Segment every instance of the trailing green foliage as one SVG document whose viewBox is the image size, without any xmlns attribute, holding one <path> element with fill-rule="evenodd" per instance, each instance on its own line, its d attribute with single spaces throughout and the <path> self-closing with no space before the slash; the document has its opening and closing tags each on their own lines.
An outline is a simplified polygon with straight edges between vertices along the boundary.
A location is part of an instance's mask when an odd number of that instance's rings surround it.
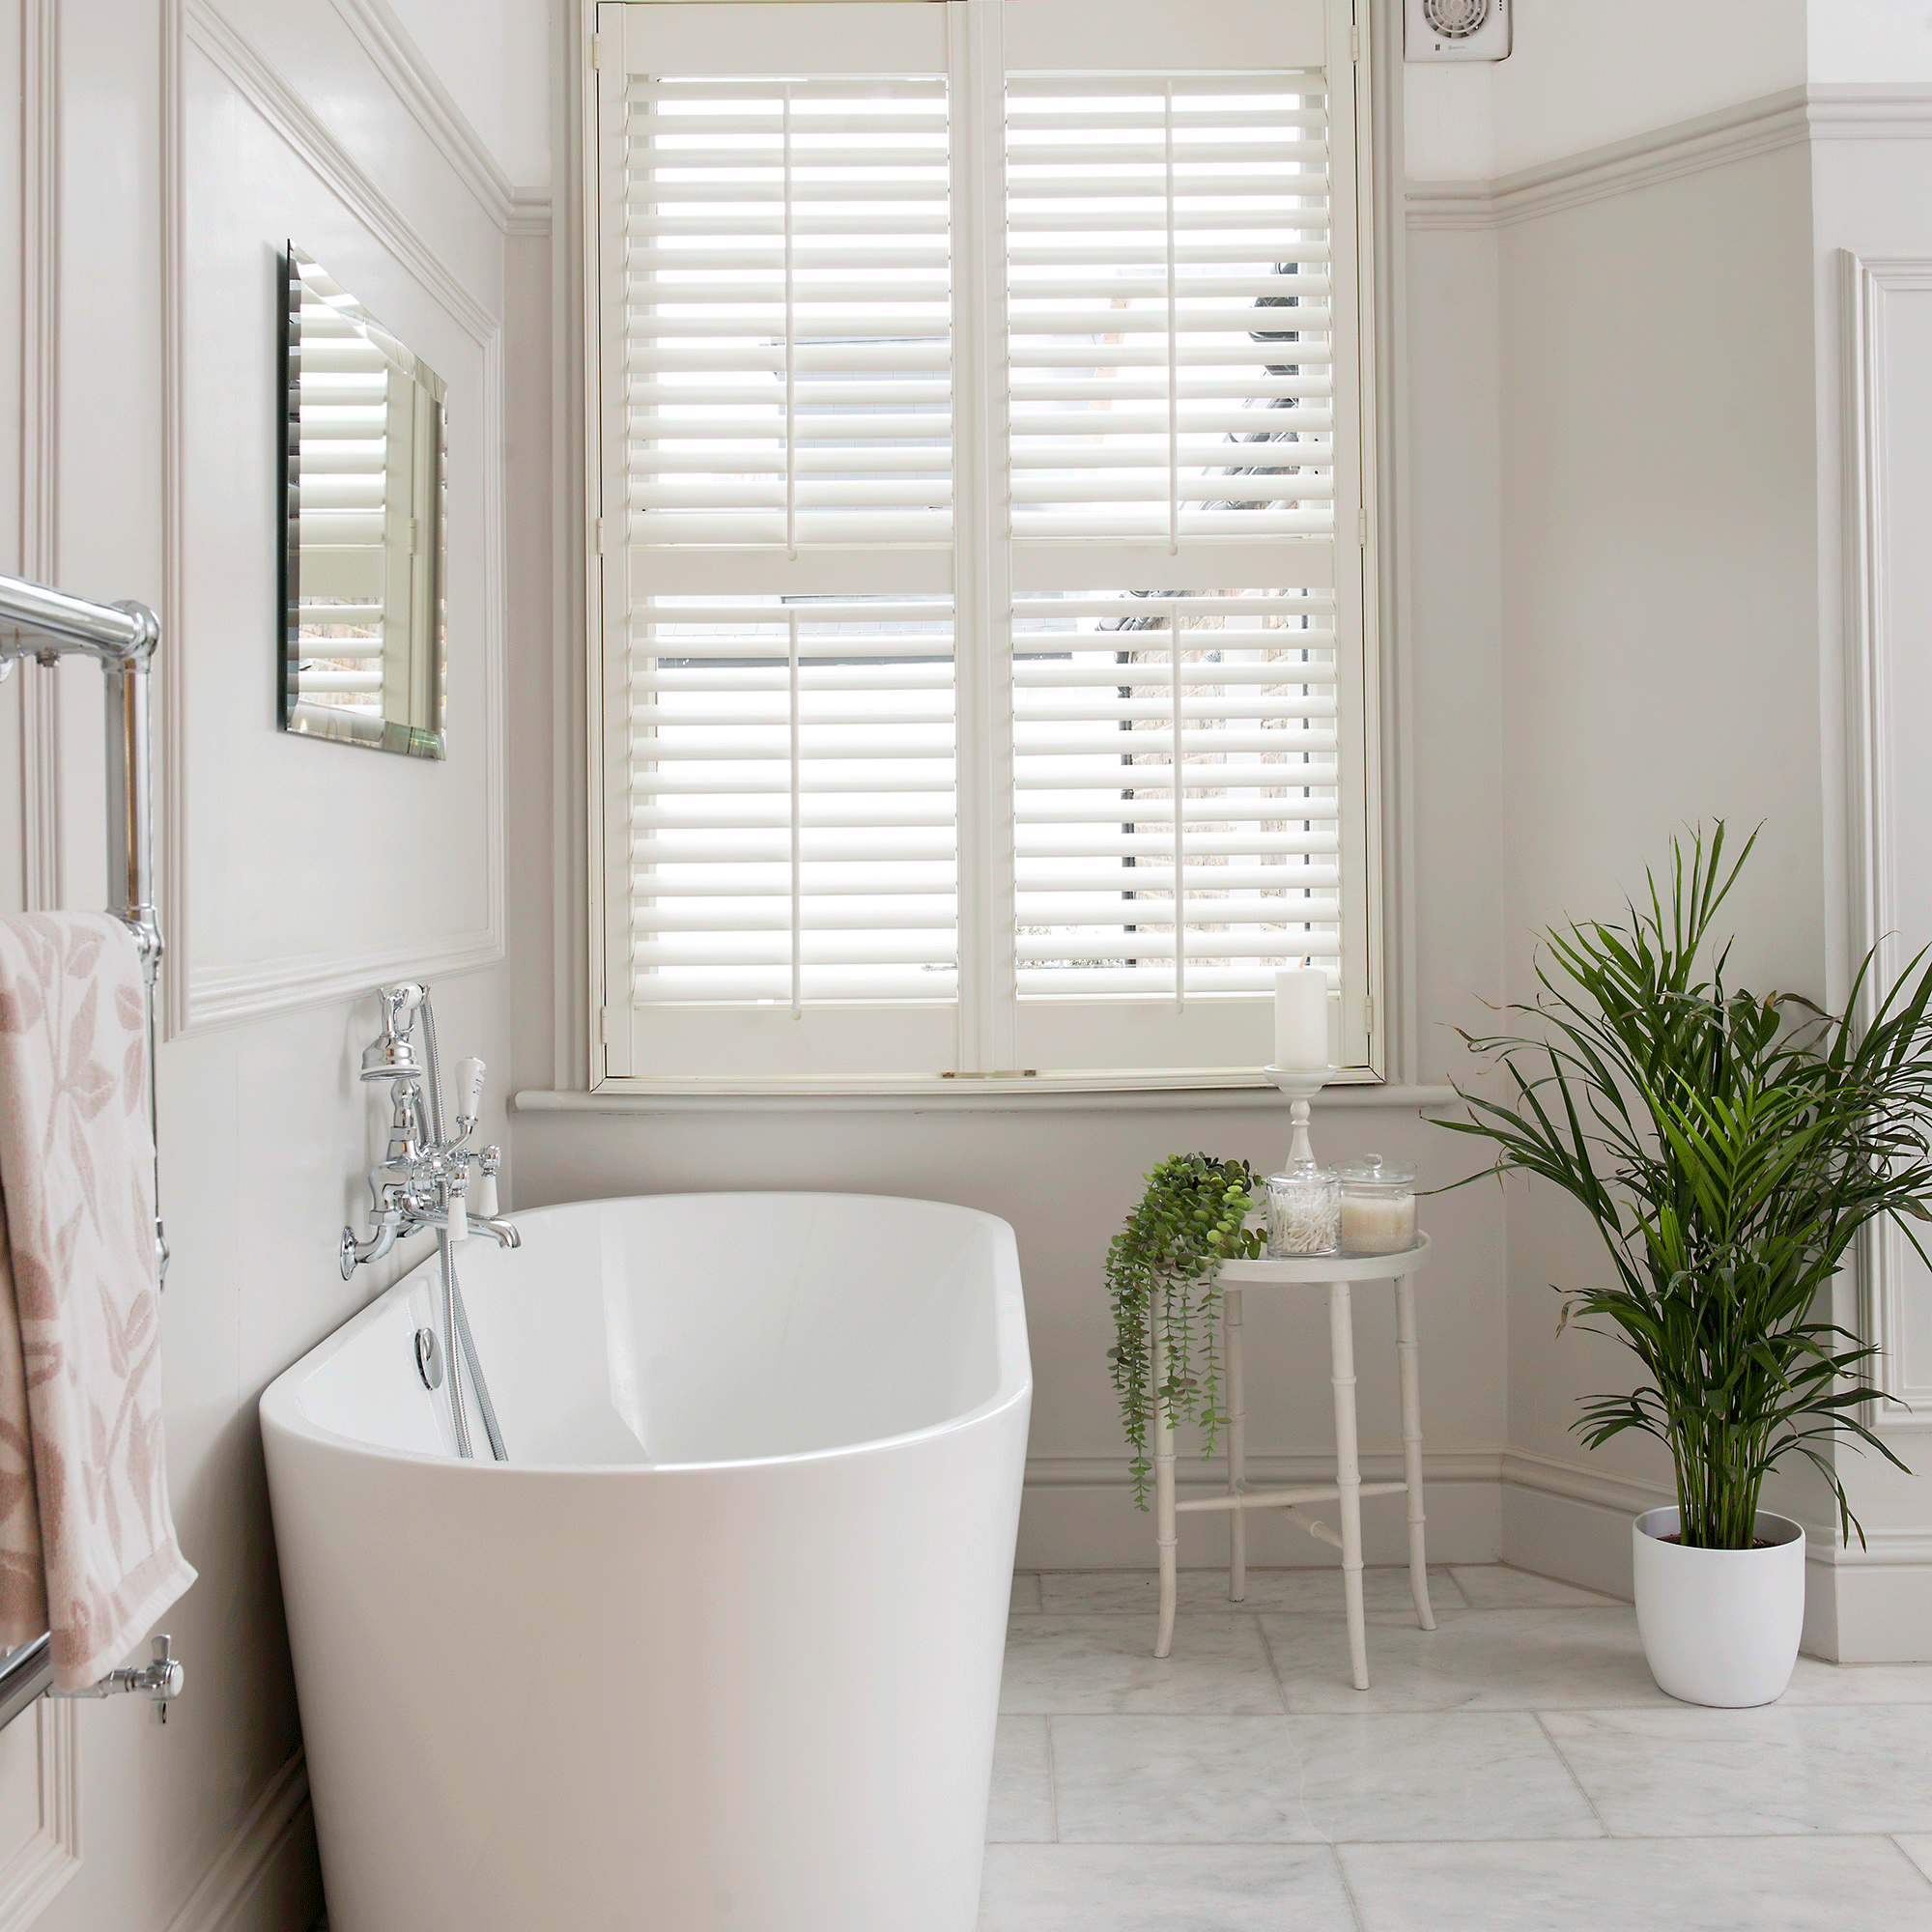
<svg viewBox="0 0 1932 1932">
<path fill-rule="evenodd" d="M 1130 1468 L 1137 1506 L 1146 1509 L 1151 1468 L 1147 1448 L 1154 1392 L 1150 1313 L 1158 1306 L 1165 1325 L 1165 1374 L 1157 1393 L 1173 1417 L 1191 1417 L 1204 1433 L 1204 1457 L 1212 1455 L 1222 1419 L 1218 1273 L 1222 1260 L 1261 1256 L 1265 1238 L 1241 1225 L 1253 1203 L 1256 1178 L 1247 1163 L 1195 1154 L 1173 1156 L 1146 1176 L 1146 1192 L 1109 1246 L 1105 1271 L 1118 1333 L 1109 1359 L 1131 1450 Z"/>
<path fill-rule="evenodd" d="M 1541 1037 L 1463 1037 L 1506 1071 L 1516 1090 L 1506 1104 L 1459 1091 L 1474 1118 L 1435 1123 L 1495 1143 L 1495 1171 L 1533 1174 L 1566 1192 L 1591 1214 L 1614 1269 L 1615 1284 L 1569 1294 L 1561 1321 L 1599 1319 L 1636 1353 L 1651 1380 L 1629 1394 L 1588 1398 L 1576 1427 L 1592 1448 L 1630 1428 L 1659 1438 L 1673 1458 L 1684 1543 L 1722 1548 L 1750 1548 L 1764 1477 L 1788 1455 L 1812 1463 L 1835 1494 L 1845 1534 L 1859 1527 L 1840 1478 L 1820 1450 L 1838 1435 L 1853 1437 L 1904 1466 L 1858 1414 L 1872 1349 L 1812 1311 L 1863 1227 L 1889 1217 L 1919 1247 L 1904 1217 L 1925 1220 L 1932 1169 L 1926 1107 L 1932 1099 L 1932 971 L 1921 953 L 1858 1021 L 1874 958 L 1861 962 L 1845 1016 L 1832 1016 L 1799 995 L 1758 995 L 1727 985 L 1728 942 L 1700 968 L 1712 923 L 1756 840 L 1725 870 L 1723 822 L 1685 849 L 1674 839 L 1667 907 L 1650 874 L 1648 908 L 1630 902 L 1624 923 L 1579 923 L 1549 932 L 1538 958 L 1539 999 L 1504 1009 L 1535 1018 Z"/>
</svg>

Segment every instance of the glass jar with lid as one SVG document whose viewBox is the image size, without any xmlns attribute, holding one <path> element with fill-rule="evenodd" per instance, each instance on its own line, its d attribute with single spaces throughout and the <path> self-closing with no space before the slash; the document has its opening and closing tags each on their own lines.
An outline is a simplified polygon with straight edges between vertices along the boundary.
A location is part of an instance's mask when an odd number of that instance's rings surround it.
<svg viewBox="0 0 1932 1932">
<path fill-rule="evenodd" d="M 1339 1234 L 1341 1248 L 1346 1252 L 1368 1254 L 1400 1253 L 1416 1245 L 1415 1168 L 1371 1155 L 1361 1160 L 1343 1164 L 1336 1171 L 1340 1190 Z"/>
<path fill-rule="evenodd" d="M 1341 1188 L 1335 1174 L 1308 1160 L 1267 1178 L 1267 1252 L 1270 1257 L 1283 1258 L 1335 1253 L 1340 1245 Z"/>
</svg>

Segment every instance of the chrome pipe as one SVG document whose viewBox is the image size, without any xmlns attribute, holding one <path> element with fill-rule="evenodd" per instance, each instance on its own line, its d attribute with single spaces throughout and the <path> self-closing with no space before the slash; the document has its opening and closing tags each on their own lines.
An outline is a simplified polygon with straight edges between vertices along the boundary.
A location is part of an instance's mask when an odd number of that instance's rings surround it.
<svg viewBox="0 0 1932 1932">
<path fill-rule="evenodd" d="M 29 1642 L 12 1650 L 0 1659 L 0 1729 L 8 1725 L 52 1687 L 51 1634 L 45 1632 Z"/>
<path fill-rule="evenodd" d="M 44 666 L 74 652 L 96 657 L 104 671 L 109 890 L 119 897 L 107 910 L 130 930 L 140 958 L 147 992 L 148 1104 L 155 1153 L 155 1235 L 157 1282 L 164 1287 L 169 1258 L 159 1203 L 156 995 L 163 947 L 156 900 L 153 849 L 152 714 L 152 662 L 159 640 L 159 622 L 151 609 L 133 601 L 105 606 L 21 579 L 0 575 L 0 633 L 14 632 L 11 647 L 0 642 L 0 661 L 30 653 Z"/>
<path fill-rule="evenodd" d="M 25 580 L 0 575 L 0 628 L 27 632 L 64 647 L 82 650 L 106 661 L 118 662 L 150 656 L 158 639 L 158 624 L 152 611 L 136 604 L 101 605 Z M 13 654 L 39 651 L 37 646 L 20 640 Z"/>
</svg>

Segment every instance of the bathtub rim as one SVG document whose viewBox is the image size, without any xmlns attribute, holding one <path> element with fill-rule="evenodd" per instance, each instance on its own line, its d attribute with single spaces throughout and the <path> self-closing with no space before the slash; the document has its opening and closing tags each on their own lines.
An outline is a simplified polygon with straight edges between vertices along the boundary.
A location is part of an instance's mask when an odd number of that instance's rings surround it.
<svg viewBox="0 0 1932 1932">
<path fill-rule="evenodd" d="M 307 1378 L 382 1318 L 391 1302 L 407 1297 L 419 1276 L 438 1265 L 439 1249 L 433 1248 L 380 1293 L 356 1310 L 270 1381 L 256 1406 L 263 1432 L 298 1437 L 328 1451 L 497 1478 L 560 1476 L 642 1480 L 675 1474 L 717 1474 L 829 1463 L 930 1441 L 992 1422 L 1016 1406 L 1030 1406 L 1033 1379 L 1016 1238 L 1009 1222 L 983 1210 L 920 1197 L 839 1191 L 724 1188 L 614 1196 L 553 1203 L 499 1217 L 515 1226 L 550 1214 L 648 1202 L 715 1202 L 721 1195 L 739 1200 L 884 1202 L 928 1208 L 989 1224 L 1011 1263 L 1009 1283 L 1001 1280 L 996 1257 L 994 1298 L 998 1379 L 992 1395 L 973 1408 L 915 1430 L 787 1454 L 717 1460 L 635 1463 L 498 1462 L 381 1446 L 318 1424 L 301 1408 L 300 1390 Z"/>
</svg>

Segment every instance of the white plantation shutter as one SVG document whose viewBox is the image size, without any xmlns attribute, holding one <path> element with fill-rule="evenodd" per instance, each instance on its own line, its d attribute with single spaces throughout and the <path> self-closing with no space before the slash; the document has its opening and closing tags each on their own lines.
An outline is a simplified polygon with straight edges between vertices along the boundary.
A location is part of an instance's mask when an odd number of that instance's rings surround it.
<svg viewBox="0 0 1932 1932">
<path fill-rule="evenodd" d="M 662 599 L 649 606 L 631 678 L 633 844 L 633 998 L 639 1005 L 777 1006 L 801 1013 L 808 1003 L 950 1000 L 955 987 L 954 839 L 952 626 L 947 599 Z"/>
<path fill-rule="evenodd" d="M 299 314 L 300 342 L 298 436 L 300 444 L 298 713 L 313 705 L 350 711 L 379 726 L 383 716 L 384 631 L 395 586 L 387 567 L 384 506 L 390 454 L 389 428 L 391 368 L 358 327 L 305 292 Z M 399 594 L 409 595 L 408 574 L 404 572 Z"/>
<path fill-rule="evenodd" d="M 1370 865 L 1353 111 L 1346 0 L 959 0 L 954 6 L 644 4 L 599 8 L 601 545 L 602 1077 L 716 1082 L 1239 1072 L 1266 1059 L 1274 968 L 1314 959 L 1338 986 L 1344 1060 L 1369 1065 Z"/>
<path fill-rule="evenodd" d="M 616 1011 L 611 1063 L 689 1076 L 901 1073 L 951 1064 L 956 981 L 954 713 L 951 583 L 951 145 L 943 20 L 882 8 L 863 48 L 809 29 L 852 8 L 607 8 L 622 71 L 601 75 L 606 181 L 622 187 L 604 204 L 606 508 L 622 506 L 607 604 L 607 1002 Z"/>
<path fill-rule="evenodd" d="M 1286 73 L 1076 80 L 1017 75 L 1009 80 L 1008 128 L 1013 532 L 1016 537 L 1253 537 L 1334 528 L 1326 123 L 1321 76 Z M 1265 446 L 1265 460 L 1241 461 L 1245 443 Z M 1293 439 L 1293 465 L 1273 446 Z"/>
<path fill-rule="evenodd" d="M 1338 327 L 1330 254 L 1351 252 L 1352 225 L 1335 194 L 1325 73 L 1255 67 L 1231 71 L 1009 75 L 1007 124 L 1011 473 L 1018 594 L 1014 606 L 1014 800 L 1020 1040 L 1033 1055 L 1057 1041 L 1063 1065 L 1211 1065 L 1266 1055 L 1263 1020 L 1276 968 L 1310 961 L 1329 970 L 1346 1057 L 1364 1059 L 1365 896 L 1343 873 L 1363 834 L 1359 577 L 1351 590 L 1335 558 L 1337 491 L 1359 503 L 1352 337 Z"/>
<path fill-rule="evenodd" d="M 632 541 L 641 544 L 813 544 L 947 539 L 950 529 L 950 319 L 947 101 L 944 77 L 877 76 L 858 83 L 834 79 L 633 78 L 627 90 L 628 368 L 633 414 L 629 476 Z"/>
</svg>

